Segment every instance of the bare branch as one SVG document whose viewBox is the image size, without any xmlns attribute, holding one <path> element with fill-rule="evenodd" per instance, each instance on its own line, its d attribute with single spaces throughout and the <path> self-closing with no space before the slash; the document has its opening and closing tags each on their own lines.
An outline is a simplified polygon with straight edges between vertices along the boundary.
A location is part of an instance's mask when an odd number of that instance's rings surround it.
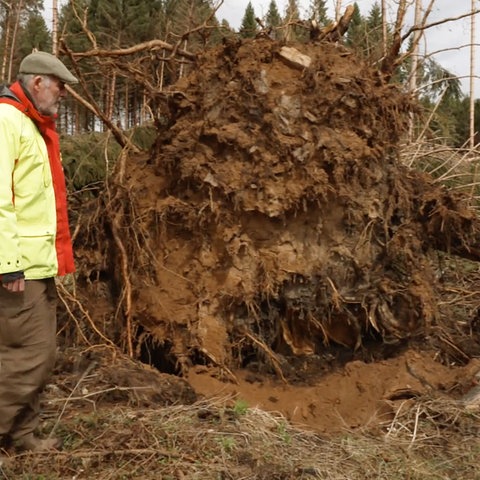
<svg viewBox="0 0 480 480">
<path fill-rule="evenodd" d="M 452 17 L 428 24 L 419 26 L 414 26 L 409 29 L 402 37 L 402 42 L 408 38 L 414 31 L 420 30 L 424 30 L 440 25 L 450 22 L 455 21 L 480 13 L 480 9 L 478 9 L 473 11 L 456 17 Z"/>
<path fill-rule="evenodd" d="M 403 27 L 407 8 L 406 0 L 401 0 L 397 11 L 397 15 L 396 19 L 392 45 L 389 52 L 388 51 L 382 62 L 381 71 L 386 74 L 391 75 L 395 67 L 396 61 L 394 60 L 398 58 L 402 42 L 401 31 Z"/>
<path fill-rule="evenodd" d="M 161 40 L 152 40 L 150 41 L 144 42 L 128 48 L 112 50 L 94 48 L 91 50 L 83 52 L 70 52 L 73 58 L 104 57 L 111 57 L 128 56 L 142 51 L 168 50 L 166 51 L 175 52 L 179 55 L 191 60 L 196 60 L 196 55 L 190 52 L 184 50 L 178 49 L 170 44 Z"/>
<path fill-rule="evenodd" d="M 89 100 L 84 99 L 74 90 L 70 86 L 66 85 L 66 89 L 75 99 L 100 118 L 105 125 L 112 133 L 117 142 L 124 148 L 127 148 L 134 152 L 139 152 L 139 149 L 133 144 L 129 140 L 122 132 L 101 110 L 90 93 L 81 73 L 79 71 L 78 66 L 71 52 L 62 41 L 61 46 L 62 51 L 67 54 L 70 58 L 81 85 Z"/>
</svg>

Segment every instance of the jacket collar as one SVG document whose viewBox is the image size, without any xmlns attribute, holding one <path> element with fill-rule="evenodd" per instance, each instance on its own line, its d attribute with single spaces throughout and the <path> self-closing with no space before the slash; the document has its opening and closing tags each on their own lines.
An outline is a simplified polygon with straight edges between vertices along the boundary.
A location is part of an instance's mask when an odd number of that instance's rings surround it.
<svg viewBox="0 0 480 480">
<path fill-rule="evenodd" d="M 10 90 L 17 98 L 22 106 L 22 110 L 38 127 L 41 131 L 45 128 L 52 128 L 55 123 L 55 118 L 50 116 L 41 114 L 37 109 L 34 104 L 29 93 L 23 87 L 20 82 L 17 81 L 10 86 Z"/>
</svg>

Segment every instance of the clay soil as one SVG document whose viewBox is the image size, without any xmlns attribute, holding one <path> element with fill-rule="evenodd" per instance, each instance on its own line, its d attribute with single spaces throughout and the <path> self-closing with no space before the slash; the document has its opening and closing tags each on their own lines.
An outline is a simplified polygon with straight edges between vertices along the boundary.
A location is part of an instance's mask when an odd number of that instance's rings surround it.
<svg viewBox="0 0 480 480">
<path fill-rule="evenodd" d="M 295 45 L 312 63 L 307 69 L 284 57 L 281 45 L 268 39 L 243 42 L 229 41 L 214 51 L 202 54 L 194 68 L 167 94 L 156 97 L 158 137 L 151 151 L 122 157 L 100 198 L 75 212 L 78 273 L 75 294 L 67 283 L 60 287 L 65 309 L 60 336 L 62 344 L 56 375 L 46 395 L 44 431 L 54 430 L 68 439 L 63 452 L 48 457 L 12 456 L 4 478 L 170 478 L 174 479 L 417 478 L 479 478 L 471 461 L 479 450 L 477 409 L 466 405 L 465 395 L 475 389 L 480 369 L 477 308 L 480 279 L 476 262 L 477 217 L 467 202 L 424 175 L 404 167 L 399 159 L 411 111 L 416 109 L 402 91 L 338 44 Z M 24 476 L 34 471 L 47 477 Z"/>
</svg>

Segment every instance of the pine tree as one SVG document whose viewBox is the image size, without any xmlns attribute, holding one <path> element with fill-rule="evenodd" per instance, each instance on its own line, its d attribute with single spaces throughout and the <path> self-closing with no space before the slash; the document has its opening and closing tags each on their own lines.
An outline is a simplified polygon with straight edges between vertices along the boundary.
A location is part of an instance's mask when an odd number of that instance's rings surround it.
<svg viewBox="0 0 480 480">
<path fill-rule="evenodd" d="M 319 26 L 324 26 L 332 22 L 328 17 L 327 13 L 326 0 L 311 0 L 309 11 L 310 11 L 310 18 L 318 23 Z"/>
<path fill-rule="evenodd" d="M 258 26 L 256 20 L 254 9 L 250 1 L 246 8 L 242 21 L 239 34 L 244 38 L 254 38 L 258 30 Z"/>
<path fill-rule="evenodd" d="M 281 35 L 279 29 L 282 23 L 281 15 L 280 14 L 275 0 L 271 0 L 269 6 L 267 13 L 264 20 L 267 28 L 271 30 L 270 36 L 275 39 L 280 39 Z"/>
<path fill-rule="evenodd" d="M 19 44 L 19 40 L 20 34 L 29 18 L 29 14 L 39 14 L 43 7 L 43 0 L 2 0 L 0 3 L 0 50 L 1 54 L 0 77 L 0 81 L 12 82 L 14 74 L 20 61 Z"/>
<path fill-rule="evenodd" d="M 288 0 L 284 21 L 286 25 L 286 32 L 285 37 L 287 41 L 299 41 L 307 39 L 307 33 L 305 29 L 299 27 L 300 19 L 299 9 L 297 0 Z"/>
<path fill-rule="evenodd" d="M 345 40 L 347 45 L 351 47 L 359 50 L 363 50 L 366 43 L 365 39 L 366 33 L 366 24 L 365 20 L 362 16 L 357 2 L 354 2 L 354 11 L 350 23 L 349 28 L 346 34 Z"/>
<path fill-rule="evenodd" d="M 368 59 L 372 64 L 381 59 L 383 55 L 383 42 L 382 19 L 381 9 L 379 3 L 375 2 L 371 8 L 367 17 L 365 19 L 361 14 L 357 3 L 354 4 L 354 11 L 350 25 L 346 35 L 346 44 L 355 50 L 357 54 Z"/>
<path fill-rule="evenodd" d="M 52 40 L 51 35 L 44 18 L 39 12 L 33 12 L 28 15 L 26 23 L 21 28 L 18 45 L 18 57 L 22 58 L 32 52 L 33 49 L 50 52 L 52 47 Z"/>
<path fill-rule="evenodd" d="M 271 0 L 267 13 L 265 17 L 265 24 L 267 28 L 271 28 L 274 29 L 280 26 L 282 21 L 281 16 L 280 14 L 276 3 L 275 0 Z"/>
<path fill-rule="evenodd" d="M 371 8 L 366 20 L 366 27 L 367 31 L 366 40 L 366 49 L 365 56 L 374 62 L 383 57 L 383 48 L 382 15 L 381 8 L 378 2 L 375 2 Z"/>
<path fill-rule="evenodd" d="M 211 2 L 207 0 L 167 0 L 163 5 L 161 10 L 160 27 L 160 37 L 169 43 L 176 44 L 180 38 L 184 37 L 187 42 L 189 50 L 194 52 L 207 46 L 218 44 L 221 40 L 221 26 L 213 13 Z M 199 28 L 203 25 L 207 25 L 205 29 Z M 186 33 L 195 31 L 195 33 L 190 33 L 187 38 Z"/>
</svg>

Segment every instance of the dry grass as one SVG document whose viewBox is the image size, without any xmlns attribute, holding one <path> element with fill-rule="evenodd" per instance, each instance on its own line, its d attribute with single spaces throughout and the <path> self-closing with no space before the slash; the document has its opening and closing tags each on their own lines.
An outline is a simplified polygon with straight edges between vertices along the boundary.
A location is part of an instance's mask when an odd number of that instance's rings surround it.
<svg viewBox="0 0 480 480">
<path fill-rule="evenodd" d="M 474 149 L 466 148 L 455 148 L 445 145 L 441 138 L 428 141 L 423 141 L 419 140 L 405 145 L 400 149 L 400 157 L 405 165 L 416 170 L 423 171 L 431 175 L 435 181 L 444 185 L 452 191 L 460 192 L 470 198 L 473 206 L 478 210 L 480 195 L 480 171 L 478 167 L 478 161 L 480 154 L 480 146 L 476 145 Z"/>
<path fill-rule="evenodd" d="M 479 413 L 465 410 L 455 403 L 429 399 L 408 400 L 401 404 L 393 421 L 376 432 L 346 432 L 341 436 L 327 437 L 292 425 L 280 415 L 268 413 L 231 399 L 219 399 L 187 406 L 183 405 L 145 409 L 123 405 L 99 405 L 88 409 L 84 400 L 69 401 L 57 433 L 65 439 L 62 452 L 45 454 L 16 454 L 7 459 L 1 470 L 4 479 L 54 480 L 61 479 L 146 479 L 254 480 L 321 479 L 337 480 L 394 479 L 459 479 L 470 480 L 479 479 L 478 458 L 480 452 Z M 49 416 L 44 423 L 45 432 L 51 430 L 64 402 L 50 402 Z"/>
</svg>

